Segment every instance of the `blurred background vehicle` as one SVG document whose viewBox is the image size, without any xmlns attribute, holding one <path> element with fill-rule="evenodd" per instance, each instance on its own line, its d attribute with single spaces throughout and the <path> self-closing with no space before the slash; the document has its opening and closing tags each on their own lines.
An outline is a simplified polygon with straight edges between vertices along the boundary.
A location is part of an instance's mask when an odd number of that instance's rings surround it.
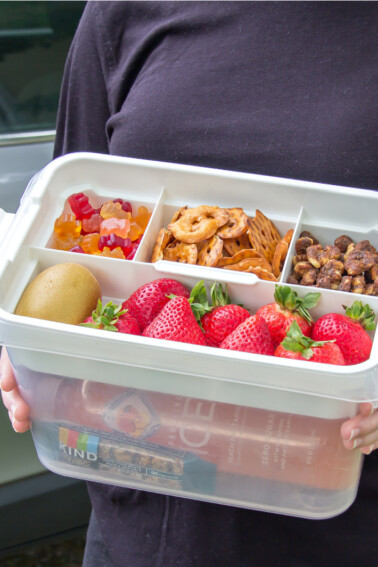
<svg viewBox="0 0 378 567">
<path fill-rule="evenodd" d="M 22 195 L 30 179 L 52 159 L 56 116 L 61 79 L 67 52 L 85 4 L 80 1 L 1 1 L 0 6 L 0 208 L 9 213 L 16 212 Z M 85 483 L 53 474 L 45 469 L 38 460 L 30 432 L 19 436 L 13 430 L 4 407 L 0 403 L 0 557 L 13 552 L 21 546 L 84 529 L 89 519 L 90 505 Z"/>
</svg>

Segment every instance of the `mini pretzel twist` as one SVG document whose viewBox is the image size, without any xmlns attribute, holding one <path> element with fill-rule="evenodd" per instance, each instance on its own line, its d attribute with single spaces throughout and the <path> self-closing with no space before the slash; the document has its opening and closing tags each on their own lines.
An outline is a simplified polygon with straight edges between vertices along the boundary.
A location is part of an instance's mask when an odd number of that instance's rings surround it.
<svg viewBox="0 0 378 567">
<path fill-rule="evenodd" d="M 200 242 L 208 239 L 212 237 L 220 227 L 224 225 L 228 221 L 229 217 L 228 213 L 220 207 L 203 205 L 201 206 L 184 210 L 179 218 L 175 222 L 171 222 L 167 227 L 173 234 L 177 240 L 190 244 Z"/>
</svg>

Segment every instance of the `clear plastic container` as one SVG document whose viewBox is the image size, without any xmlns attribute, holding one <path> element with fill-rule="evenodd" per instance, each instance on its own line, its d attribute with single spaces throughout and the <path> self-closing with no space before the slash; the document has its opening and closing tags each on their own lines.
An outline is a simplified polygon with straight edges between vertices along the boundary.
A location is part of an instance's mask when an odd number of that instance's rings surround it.
<svg viewBox="0 0 378 567">
<path fill-rule="evenodd" d="M 225 281 L 231 298 L 253 312 L 273 299 L 275 283 L 259 279 L 251 274 L 163 261 L 149 263 L 159 229 L 167 224 L 178 207 L 204 204 L 243 208 L 251 217 L 258 208 L 274 222 L 282 235 L 292 227 L 295 234 L 279 281 L 286 283 L 290 270 L 295 238 L 303 230 L 308 230 L 327 243 L 343 233 L 378 246 L 377 211 L 378 196 L 375 192 L 157 162 L 79 153 L 54 160 L 30 183 L 15 219 L 4 214 L 0 220 L 4 235 L 0 259 L 0 341 L 7 345 L 16 376 L 32 409 L 32 432 L 38 455 L 47 468 L 61 474 L 215 502 L 311 518 L 333 517 L 350 506 L 357 492 L 362 460 L 360 453 L 343 450 L 339 432 L 341 422 L 357 413 L 359 401 L 378 401 L 377 338 L 369 360 L 354 366 L 336 366 L 230 351 L 102 331 L 13 315 L 14 310 L 27 283 L 41 270 L 61 262 L 77 262 L 87 267 L 99 279 L 105 300 L 123 301 L 139 286 L 160 277 L 173 277 L 190 288 L 201 279 L 209 287 L 213 281 Z M 74 192 L 85 192 L 95 205 L 120 196 L 135 205 L 144 204 L 153 214 L 133 261 L 127 261 L 49 249 L 55 219 L 67 205 L 67 197 Z M 378 298 L 334 290 L 321 290 L 319 305 L 312 311 L 314 318 L 330 311 L 342 312 L 358 298 L 378 312 Z M 292 285 L 301 297 L 314 288 Z M 135 427 L 135 419 L 143 422 L 138 436 L 126 427 Z"/>
</svg>

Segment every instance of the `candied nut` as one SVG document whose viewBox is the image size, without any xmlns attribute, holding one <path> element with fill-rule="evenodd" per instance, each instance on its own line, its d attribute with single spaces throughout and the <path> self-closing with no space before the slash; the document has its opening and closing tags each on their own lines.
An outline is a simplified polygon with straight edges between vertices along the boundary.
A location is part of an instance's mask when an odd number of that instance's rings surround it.
<svg viewBox="0 0 378 567">
<path fill-rule="evenodd" d="M 294 267 L 294 274 L 297 274 L 302 277 L 308 271 L 314 268 L 313 267 L 308 261 L 300 261 L 302 262 L 298 262 Z"/>
<path fill-rule="evenodd" d="M 344 263 L 346 272 L 350 275 L 355 276 L 362 274 L 366 271 L 373 267 L 375 263 L 375 259 L 373 253 L 367 250 L 361 250 L 354 248 L 347 256 Z"/>
<path fill-rule="evenodd" d="M 314 267 L 319 268 L 325 265 L 330 261 L 336 259 L 337 261 L 340 257 L 341 253 L 338 247 L 328 245 L 323 248 L 319 245 L 314 245 L 307 248 L 306 253 L 309 261 Z"/>
<path fill-rule="evenodd" d="M 296 285 L 299 283 L 299 278 L 296 278 L 296 275 L 298 274 L 290 274 L 287 279 L 287 283 L 291 284 Z"/>
<path fill-rule="evenodd" d="M 339 260 L 335 259 L 332 259 L 324 265 L 321 269 L 325 271 L 323 272 L 330 274 L 332 278 L 333 277 L 340 277 L 340 280 L 345 271 L 343 262 Z"/>
<path fill-rule="evenodd" d="M 313 240 L 313 244 L 319 244 L 319 241 L 308 231 L 302 231 L 300 234 L 300 238 L 305 237 L 309 238 Z"/>
<path fill-rule="evenodd" d="M 305 236 L 299 238 L 298 239 L 295 244 L 295 249 L 297 254 L 305 254 L 306 250 L 308 247 L 313 245 L 314 243 L 313 239 L 309 237 Z"/>
<path fill-rule="evenodd" d="M 343 276 L 340 282 L 338 290 L 343 291 L 350 292 L 352 287 L 352 276 Z"/>
<path fill-rule="evenodd" d="M 351 244 L 353 244 L 353 240 L 348 236 L 346 235 L 342 235 L 338 237 L 334 240 L 334 245 L 338 247 L 341 252 L 345 253 L 347 249 L 347 247 Z"/>
<path fill-rule="evenodd" d="M 376 254 L 376 249 L 371 245 L 370 241 L 366 240 L 362 240 L 364 241 L 360 241 L 355 244 L 355 250 L 368 251 L 374 254 L 375 252 Z"/>
<path fill-rule="evenodd" d="M 374 265 L 366 271 L 366 274 L 365 274 L 368 279 L 373 282 L 378 278 L 378 253 L 375 257 Z"/>
<path fill-rule="evenodd" d="M 364 293 L 365 287 L 365 279 L 363 275 L 357 275 L 352 278 L 352 285 L 351 292 L 360 294 Z"/>
<path fill-rule="evenodd" d="M 318 274 L 318 270 L 314 268 L 312 268 L 305 272 L 300 282 L 301 285 L 309 286 L 317 284 L 316 283 Z"/>
<path fill-rule="evenodd" d="M 332 289 L 332 285 L 331 278 L 328 274 L 321 274 L 319 273 L 317 278 L 316 285 L 316 286 L 321 288 Z"/>
<path fill-rule="evenodd" d="M 346 251 L 344 253 L 344 259 L 346 259 L 350 253 L 354 250 L 355 246 L 355 245 L 353 242 L 349 244 Z"/>
<path fill-rule="evenodd" d="M 344 267 L 343 263 L 336 259 L 332 259 L 323 266 L 321 268 L 319 272 L 319 276 L 317 281 L 324 276 L 328 276 L 330 284 L 332 289 L 338 289 L 340 283 L 344 272 Z"/>
<path fill-rule="evenodd" d="M 299 262 L 303 261 L 307 261 L 307 255 L 305 254 L 298 254 L 294 256 L 293 255 L 292 263 L 293 261 L 293 266 L 294 266 Z"/>
<path fill-rule="evenodd" d="M 323 250 L 321 244 L 316 244 L 318 245 L 313 245 L 309 246 L 306 250 L 306 254 L 309 262 L 310 262 L 312 266 L 319 269 L 322 265 L 320 258 L 320 255 L 322 251 Z"/>
<path fill-rule="evenodd" d="M 372 296 L 377 295 L 374 290 L 374 283 L 372 282 L 368 283 L 366 283 L 365 288 L 363 293 L 366 295 L 368 295 Z"/>
<path fill-rule="evenodd" d="M 336 246 L 332 246 L 326 245 L 328 246 L 325 246 L 322 253 L 321 254 L 321 260 L 322 266 L 331 260 L 336 260 L 340 259 L 341 253 L 340 249 Z"/>
</svg>

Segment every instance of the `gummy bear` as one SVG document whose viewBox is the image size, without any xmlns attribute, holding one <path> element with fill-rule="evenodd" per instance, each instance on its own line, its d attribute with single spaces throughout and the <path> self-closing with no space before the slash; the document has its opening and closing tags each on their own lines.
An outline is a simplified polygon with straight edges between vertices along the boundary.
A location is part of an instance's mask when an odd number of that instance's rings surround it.
<svg viewBox="0 0 378 567">
<path fill-rule="evenodd" d="M 131 218 L 131 222 L 129 234 L 129 238 L 133 241 L 138 240 L 136 239 L 140 238 L 143 233 L 143 230 L 138 223 L 137 223 L 132 219 Z"/>
<path fill-rule="evenodd" d="M 76 193 L 71 195 L 68 199 L 72 211 L 78 220 L 82 220 L 82 219 L 91 217 L 94 212 L 93 207 L 89 203 L 89 198 L 85 194 L 81 193 Z"/>
<path fill-rule="evenodd" d="M 76 219 L 75 215 L 71 213 L 60 215 L 55 221 L 54 227 L 54 231 L 57 237 L 61 239 L 70 238 L 76 238 L 80 235 L 81 231 L 81 221 Z"/>
<path fill-rule="evenodd" d="M 85 233 L 90 233 L 99 232 L 100 230 L 101 223 L 103 219 L 101 215 L 97 213 L 94 213 L 90 218 L 82 220 L 82 231 Z"/>
<path fill-rule="evenodd" d="M 130 212 L 128 213 L 132 214 L 132 207 L 131 203 L 120 198 L 116 198 L 118 199 L 113 199 L 113 202 L 116 203 L 120 203 L 122 207 L 122 209 L 126 212 Z"/>
<path fill-rule="evenodd" d="M 75 245 L 74 247 L 69 250 L 69 252 L 79 253 L 83 253 L 85 254 L 84 250 L 82 249 L 80 245 Z"/>
<path fill-rule="evenodd" d="M 131 252 L 132 248 L 132 244 L 130 238 L 122 238 L 113 233 L 108 235 L 101 236 L 98 245 L 99 250 L 102 251 L 106 247 L 112 250 L 117 247 L 120 247 L 125 255 L 126 256 Z"/>
<path fill-rule="evenodd" d="M 98 253 L 98 255 L 114 258 L 121 259 L 125 259 L 125 256 L 121 248 L 117 247 L 112 250 L 111 251 L 108 247 L 104 247 L 103 251 Z"/>
<path fill-rule="evenodd" d="M 101 236 L 109 235 L 113 233 L 123 238 L 127 238 L 130 228 L 130 222 L 129 218 L 125 219 L 110 218 L 105 220 L 101 223 L 100 232 Z"/>
<path fill-rule="evenodd" d="M 132 260 L 135 256 L 137 250 L 139 246 L 140 240 L 140 239 L 137 240 L 133 242 L 132 243 L 132 248 L 130 252 L 126 257 L 127 260 Z"/>
<path fill-rule="evenodd" d="M 121 204 L 117 202 L 112 201 L 108 201 L 103 204 L 102 208 L 100 213 L 103 219 L 115 218 L 122 219 L 129 218 L 130 214 L 123 210 Z"/>
<path fill-rule="evenodd" d="M 98 252 L 99 251 L 98 247 L 98 243 L 100 238 L 100 234 L 98 233 L 89 233 L 83 237 L 81 244 L 81 246 L 85 253 L 90 254 L 94 254 Z"/>
<path fill-rule="evenodd" d="M 64 238 L 60 238 L 55 234 L 53 234 L 52 248 L 64 251 L 69 251 L 76 246 L 79 246 L 81 243 L 81 236 L 77 237 L 76 238 L 71 235 L 68 235 Z"/>
<path fill-rule="evenodd" d="M 139 206 L 138 209 L 138 213 L 134 218 L 135 222 L 142 228 L 143 232 L 145 231 L 149 221 L 151 217 L 151 214 L 145 206 Z"/>
</svg>

